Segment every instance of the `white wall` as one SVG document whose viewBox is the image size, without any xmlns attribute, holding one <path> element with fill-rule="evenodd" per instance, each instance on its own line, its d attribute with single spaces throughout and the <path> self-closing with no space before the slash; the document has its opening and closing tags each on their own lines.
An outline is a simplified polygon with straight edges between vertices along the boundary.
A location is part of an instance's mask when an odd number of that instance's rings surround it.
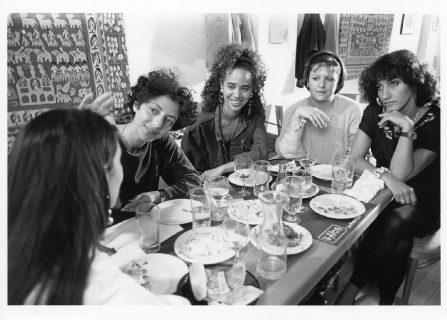
<svg viewBox="0 0 447 320">
<path fill-rule="evenodd" d="M 126 14 L 124 16 L 124 24 L 126 35 L 126 42 L 128 50 L 129 69 L 131 85 L 135 84 L 139 76 L 152 70 L 158 67 L 164 67 L 168 68 L 177 67 L 181 83 L 191 88 L 204 81 L 206 73 L 205 62 L 205 25 L 204 14 L 150 14 L 146 13 L 136 14 Z"/>
<path fill-rule="evenodd" d="M 153 14 L 144 13 L 138 14 L 129 14 L 125 13 L 124 18 L 130 73 L 130 79 L 132 86 L 136 81 L 138 76 L 157 67 L 178 67 L 182 84 L 190 88 L 194 88 L 200 94 L 206 75 L 205 61 L 206 51 L 206 38 L 204 13 L 192 14 L 185 13 L 179 14 L 169 14 L 165 13 Z M 276 104 L 287 106 L 308 94 L 306 89 L 300 89 L 295 86 L 294 69 L 298 21 L 296 13 L 281 14 L 288 27 L 288 40 L 280 44 L 269 44 L 269 26 L 270 14 L 262 13 L 260 14 L 251 14 L 252 26 L 258 48 L 268 72 L 264 93 L 267 104 Z M 401 35 L 400 30 L 402 15 L 396 13 L 390 41 L 390 51 L 405 48 L 417 52 L 423 15 L 415 16 L 415 32 L 410 35 Z M 433 63 L 434 57 L 437 56 L 439 61 L 439 31 L 430 31 L 427 40 L 426 57 L 429 63 Z M 351 84 L 355 87 L 356 83 Z"/>
</svg>

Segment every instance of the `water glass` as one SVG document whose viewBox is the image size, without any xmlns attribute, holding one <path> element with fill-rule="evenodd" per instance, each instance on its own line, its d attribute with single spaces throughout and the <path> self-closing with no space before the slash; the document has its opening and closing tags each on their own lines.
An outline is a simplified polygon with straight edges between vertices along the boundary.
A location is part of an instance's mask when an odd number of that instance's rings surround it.
<svg viewBox="0 0 447 320">
<path fill-rule="evenodd" d="M 211 219 L 215 221 L 224 221 L 227 217 L 227 213 L 221 210 L 221 201 L 229 192 L 229 184 L 228 179 L 224 176 L 213 176 L 208 180 L 207 187 L 213 200 L 217 203 L 217 210 L 213 211 L 212 210 Z"/>
<path fill-rule="evenodd" d="M 269 181 L 270 175 L 269 171 L 270 163 L 269 161 L 262 160 L 258 160 L 254 162 L 254 167 L 255 183 L 253 191 L 254 195 L 256 196 L 261 192 L 270 190 L 269 189 Z"/>
<path fill-rule="evenodd" d="M 200 227 L 208 227 L 211 225 L 210 202 L 209 190 L 201 187 L 197 187 L 190 191 L 190 199 L 192 214 L 192 228 L 194 229 Z"/>
<path fill-rule="evenodd" d="M 299 168 L 299 169 L 293 172 L 293 176 L 299 176 L 303 178 L 304 180 L 304 187 L 303 192 L 306 193 L 311 193 L 313 188 L 312 181 L 312 176 L 311 172 L 305 169 L 301 168 Z"/>
<path fill-rule="evenodd" d="M 286 212 L 283 217 L 284 221 L 295 223 L 301 223 L 301 219 L 298 215 L 302 206 L 302 199 L 305 181 L 304 177 L 298 176 L 287 176 L 283 181 L 283 192 L 288 195 L 289 199 L 284 208 Z"/>
<path fill-rule="evenodd" d="M 138 205 L 136 209 L 136 218 L 138 229 L 139 238 L 139 242 L 141 249 L 146 253 L 150 253 L 160 251 L 159 227 L 160 219 L 159 209 L 157 205 L 152 203 L 143 203 Z"/>
<path fill-rule="evenodd" d="M 350 171 L 348 166 L 347 168 L 346 162 L 342 160 L 337 160 L 332 162 L 332 173 L 331 192 L 334 194 L 343 194 L 346 188 L 349 181 Z"/>
<path fill-rule="evenodd" d="M 307 150 L 302 158 L 299 159 L 300 164 L 305 170 L 310 172 L 312 166 L 314 166 L 316 162 L 316 156 L 315 152 L 311 150 Z"/>
<path fill-rule="evenodd" d="M 245 181 L 249 178 L 252 173 L 253 169 L 253 161 L 249 158 L 238 158 L 235 160 L 235 164 L 234 169 L 236 173 L 243 183 L 243 187 L 242 188 L 238 193 L 244 198 L 251 195 L 251 193 L 245 189 Z"/>
<path fill-rule="evenodd" d="M 344 156 L 337 157 L 335 160 L 343 162 L 344 166 L 349 172 L 349 174 L 346 183 L 346 187 L 344 188 L 348 189 L 351 188 L 353 184 L 353 180 L 355 169 L 355 157 L 348 155 L 342 155 Z"/>
</svg>

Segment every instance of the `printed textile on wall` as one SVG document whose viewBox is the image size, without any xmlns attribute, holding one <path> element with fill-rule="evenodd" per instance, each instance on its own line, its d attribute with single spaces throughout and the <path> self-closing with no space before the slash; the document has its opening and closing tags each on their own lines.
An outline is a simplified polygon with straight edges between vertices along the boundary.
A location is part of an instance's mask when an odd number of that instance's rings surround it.
<svg viewBox="0 0 447 320">
<path fill-rule="evenodd" d="M 7 30 L 8 48 L 7 74 L 8 84 L 8 152 L 21 127 L 41 113 L 56 107 L 73 107 L 79 104 L 84 96 L 92 92 L 97 96 L 111 90 L 115 98 L 114 117 L 123 116 L 129 88 L 129 73 L 122 14 L 108 13 L 101 14 L 65 13 L 13 13 L 8 16 Z"/>
<path fill-rule="evenodd" d="M 394 15 L 390 14 L 340 14 L 339 45 L 339 54 L 345 63 L 348 75 L 348 79 L 358 78 L 363 69 L 370 64 L 379 56 L 388 52 L 393 24 Z"/>
</svg>

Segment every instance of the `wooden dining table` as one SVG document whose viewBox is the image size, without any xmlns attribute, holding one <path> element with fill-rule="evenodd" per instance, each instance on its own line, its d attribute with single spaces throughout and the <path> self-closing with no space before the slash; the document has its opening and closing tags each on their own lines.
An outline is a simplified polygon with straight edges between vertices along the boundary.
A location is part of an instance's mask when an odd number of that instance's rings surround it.
<svg viewBox="0 0 447 320">
<path fill-rule="evenodd" d="M 340 238 L 336 245 L 320 239 L 319 235 L 311 232 L 314 239 L 310 248 L 301 253 L 287 256 L 287 269 L 285 275 L 277 280 L 265 280 L 256 271 L 258 249 L 250 243 L 240 253 L 246 264 L 247 270 L 255 276 L 259 282 L 260 287 L 264 292 L 257 301 L 256 305 L 295 305 L 301 303 L 313 290 L 319 282 L 334 265 L 354 245 L 383 209 L 388 205 L 392 198 L 391 192 L 385 188 L 378 192 L 370 202 L 365 205 L 366 211 L 356 223 L 351 225 L 349 230 L 344 237 Z M 191 229 L 192 223 L 187 223 L 180 226 L 184 229 L 174 234 L 162 242 L 160 252 L 175 255 L 174 244 L 179 235 Z M 313 182 L 318 185 L 321 194 L 330 193 L 330 182 L 314 178 Z M 335 226 L 338 221 L 334 219 L 322 217 L 318 215 L 320 220 L 314 222 L 314 226 L 320 223 L 330 224 L 334 222 Z M 238 197 L 237 192 L 241 186 L 231 185 L 230 193 L 234 198 Z M 310 216 L 318 214 L 309 209 L 309 201 L 304 201 L 303 205 L 308 208 Z M 253 195 L 245 199 L 255 199 Z M 246 189 L 253 191 L 251 187 Z M 231 263 L 232 259 L 226 262 Z"/>
</svg>

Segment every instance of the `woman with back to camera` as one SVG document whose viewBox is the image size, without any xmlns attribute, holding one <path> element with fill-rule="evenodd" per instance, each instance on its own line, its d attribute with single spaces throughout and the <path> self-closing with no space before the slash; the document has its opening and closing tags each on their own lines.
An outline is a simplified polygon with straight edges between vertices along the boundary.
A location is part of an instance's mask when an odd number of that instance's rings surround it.
<svg viewBox="0 0 447 320">
<path fill-rule="evenodd" d="M 268 155 L 267 135 L 265 125 L 265 112 L 262 100 L 262 92 L 266 76 L 264 66 L 258 54 L 254 51 L 236 44 L 228 44 L 220 47 L 214 59 L 209 76 L 202 91 L 203 103 L 202 112 L 194 125 L 188 127 L 182 140 L 182 148 L 196 169 L 202 173 L 202 178 L 223 175 L 234 171 L 234 159 L 244 157 L 254 160 L 267 159 Z"/>
<path fill-rule="evenodd" d="M 365 110 L 351 154 L 356 157 L 356 171 L 361 172 L 368 170 L 375 174 L 393 194 L 394 200 L 379 216 L 369 228 L 362 242 L 354 272 L 349 282 L 338 299 L 337 304 L 352 304 L 360 288 L 367 283 L 377 283 L 380 295 L 380 304 L 393 304 L 396 293 L 405 275 L 408 258 L 413 246 L 413 236 L 421 237 L 436 231 L 440 225 L 440 113 L 436 74 L 409 50 L 399 50 L 381 56 L 362 72 L 359 83 L 363 96 L 370 102 Z M 365 160 L 365 156 L 370 148 L 377 162 L 377 168 Z"/>
<path fill-rule="evenodd" d="M 293 104 L 287 108 L 284 116 L 283 125 L 280 136 L 277 138 L 275 147 L 278 154 L 289 159 L 304 157 L 306 151 L 311 151 L 315 154 L 317 163 L 331 163 L 337 155 L 343 155 L 348 153 L 356 135 L 361 117 L 360 105 L 355 101 L 347 97 L 338 94 L 344 85 L 345 71 L 342 60 L 334 53 L 327 51 L 321 51 L 314 54 L 306 63 L 304 75 L 304 84 L 310 92 L 310 96 Z"/>
<path fill-rule="evenodd" d="M 158 203 L 168 200 L 188 197 L 189 189 L 199 185 L 200 181 L 199 175 L 181 149 L 167 132 L 173 128 L 190 123 L 195 117 L 195 106 L 190 93 L 185 87 L 180 87 L 175 75 L 171 72 L 162 69 L 151 71 L 146 75 L 140 76 L 136 85 L 131 88 L 127 107 L 133 116 L 132 121 L 125 124 L 117 124 L 116 127 L 119 134 L 119 140 L 122 151 L 121 162 L 123 166 L 124 176 L 119 198 L 124 211 L 134 211 L 137 205 L 143 202 L 151 202 Z M 106 116 L 110 107 L 100 103 L 90 105 L 85 98 L 81 106 L 90 108 Z M 159 182 L 160 176 L 167 183 L 167 187 L 159 190 Z M 118 222 L 126 215 L 122 212 L 118 214 L 113 213 Z"/>
<path fill-rule="evenodd" d="M 143 288 L 127 275 L 123 274 L 105 253 L 98 251 L 95 247 L 107 225 L 109 208 L 113 206 L 117 198 L 122 179 L 121 152 L 114 127 L 96 113 L 87 110 L 67 109 L 57 109 L 43 113 L 28 123 L 18 136 L 9 155 L 8 164 L 8 304 L 20 304 L 162 304 L 169 303 L 167 296 L 158 296 Z"/>
</svg>

